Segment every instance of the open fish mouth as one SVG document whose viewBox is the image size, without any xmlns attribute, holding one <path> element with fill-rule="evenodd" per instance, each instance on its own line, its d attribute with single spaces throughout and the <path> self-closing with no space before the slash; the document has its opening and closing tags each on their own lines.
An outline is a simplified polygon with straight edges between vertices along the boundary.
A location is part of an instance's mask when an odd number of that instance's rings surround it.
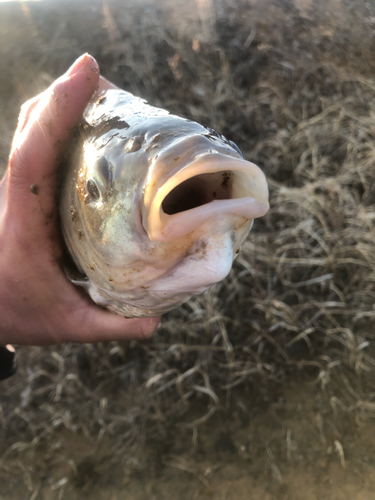
<svg viewBox="0 0 375 500">
<path fill-rule="evenodd" d="M 196 229 L 208 219 L 222 215 L 234 215 L 248 219 L 258 218 L 266 214 L 269 208 L 267 183 L 263 172 L 254 164 L 245 160 L 218 153 L 205 153 L 198 156 L 191 162 L 173 175 L 160 186 L 147 182 L 145 189 L 145 204 L 142 214 L 142 223 L 151 241 L 168 242 L 190 233 Z"/>
</svg>

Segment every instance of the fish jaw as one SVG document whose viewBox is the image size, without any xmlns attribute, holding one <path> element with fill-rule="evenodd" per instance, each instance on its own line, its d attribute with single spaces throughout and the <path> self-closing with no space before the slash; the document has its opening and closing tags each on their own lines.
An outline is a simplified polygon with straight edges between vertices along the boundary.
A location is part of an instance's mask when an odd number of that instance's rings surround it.
<svg viewBox="0 0 375 500">
<path fill-rule="evenodd" d="M 95 302 L 116 313 L 129 317 L 150 317 L 165 313 L 188 301 L 192 295 L 198 295 L 222 280 L 229 274 L 234 259 L 240 246 L 248 234 L 252 221 L 242 219 L 241 222 L 236 216 L 226 215 L 211 219 L 202 224 L 200 229 L 190 235 L 185 254 L 172 265 L 166 261 L 164 271 L 161 275 L 149 280 L 142 285 L 134 287 L 130 290 L 120 289 L 109 290 L 98 280 L 92 280 L 85 288 Z M 163 262 L 159 262 L 157 266 L 162 266 Z"/>
<path fill-rule="evenodd" d="M 150 182 L 146 183 L 142 216 L 143 225 L 151 241 L 169 242 L 181 237 L 195 230 L 207 220 L 221 216 L 230 215 L 241 217 L 249 220 L 260 217 L 266 214 L 269 208 L 267 183 L 263 172 L 254 164 L 243 159 L 216 152 L 210 152 L 198 155 L 188 164 L 175 173 L 161 185 Z"/>
<path fill-rule="evenodd" d="M 237 251 L 250 230 L 251 222 L 243 219 L 239 225 L 237 217 L 229 214 L 224 216 L 220 215 L 203 223 L 195 234 L 195 242 L 181 261 L 166 275 L 150 283 L 149 292 L 170 298 L 175 294 L 198 295 L 225 278 L 230 272 Z"/>
</svg>

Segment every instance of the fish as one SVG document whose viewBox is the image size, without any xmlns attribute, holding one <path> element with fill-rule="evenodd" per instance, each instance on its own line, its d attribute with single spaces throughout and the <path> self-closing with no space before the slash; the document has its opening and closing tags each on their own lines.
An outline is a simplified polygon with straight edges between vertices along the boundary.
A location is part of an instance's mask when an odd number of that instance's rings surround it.
<svg viewBox="0 0 375 500">
<path fill-rule="evenodd" d="M 153 317 L 172 310 L 224 279 L 230 271 L 233 263 L 256 218 L 264 216 L 269 208 L 269 197 L 266 177 L 259 167 L 245 159 L 241 151 L 234 143 L 218 133 L 191 120 L 171 114 L 166 110 L 149 105 L 145 100 L 122 90 L 112 89 L 103 91 L 92 100 L 87 107 L 74 144 L 63 168 L 60 199 L 60 214 L 63 237 L 72 265 L 66 265 L 66 273 L 71 282 L 84 288 L 95 303 L 125 317 Z"/>
</svg>

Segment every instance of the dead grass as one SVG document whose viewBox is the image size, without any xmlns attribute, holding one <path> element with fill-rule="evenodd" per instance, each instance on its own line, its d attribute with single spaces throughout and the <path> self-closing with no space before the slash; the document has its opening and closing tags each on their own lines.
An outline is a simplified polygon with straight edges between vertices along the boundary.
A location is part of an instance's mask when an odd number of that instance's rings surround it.
<svg viewBox="0 0 375 500">
<path fill-rule="evenodd" d="M 167 467 L 176 431 L 183 433 L 195 444 L 201 427 L 217 413 L 238 411 L 245 420 L 251 419 L 252 409 L 272 402 L 280 389 L 295 380 L 308 380 L 335 410 L 361 419 L 374 413 L 375 185 L 374 179 L 375 67 L 371 58 L 374 8 L 355 2 L 316 2 L 313 12 L 302 2 L 217 2 L 215 10 L 209 2 L 185 2 L 176 10 L 176 2 L 167 2 L 122 8 L 114 2 L 67 3 L 1 4 L 0 36 L 3 108 L 1 158 L 5 159 L 20 102 L 43 89 L 81 53 L 87 49 L 98 59 L 104 74 L 121 86 L 157 104 L 211 126 L 239 144 L 247 157 L 265 169 L 271 189 L 271 210 L 265 218 L 257 222 L 229 277 L 209 292 L 166 316 L 157 335 L 150 342 L 19 349 L 20 373 L 1 387 L 0 444 L 3 453 L 0 470 L 10 492 L 17 488 L 33 500 L 40 498 L 43 485 L 48 484 L 53 498 L 73 498 L 66 492 L 92 484 L 110 467 L 121 465 L 132 471 L 156 466 L 161 459 Z M 63 439 L 66 430 L 88 440 L 82 456 L 96 457 L 89 463 Z M 333 448 L 345 468 L 345 450 L 337 437 Z M 281 474 L 270 448 L 266 448 L 276 482 Z M 97 452 L 104 437 L 112 442 L 110 453 Z M 194 467 L 177 460 L 173 466 L 195 474 Z M 199 481 L 205 484 L 206 477 L 198 472 Z M 150 454 L 141 454 L 146 443 Z"/>
</svg>

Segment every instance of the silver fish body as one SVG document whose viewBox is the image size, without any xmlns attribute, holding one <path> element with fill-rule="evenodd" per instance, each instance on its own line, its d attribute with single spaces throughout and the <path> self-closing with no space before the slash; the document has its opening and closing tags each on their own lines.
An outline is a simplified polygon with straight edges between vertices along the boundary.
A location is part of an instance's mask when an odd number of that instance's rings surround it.
<svg viewBox="0 0 375 500">
<path fill-rule="evenodd" d="M 245 160 L 235 145 L 210 129 L 147 104 L 144 100 L 119 90 L 106 90 L 88 106 L 78 142 L 64 170 L 60 204 L 62 228 L 67 248 L 82 277 L 68 274 L 73 283 L 84 287 L 95 302 L 127 317 L 145 317 L 158 315 L 175 308 L 224 278 L 229 273 L 234 259 L 251 228 L 253 219 L 264 215 L 268 209 L 268 189 L 264 174 L 257 166 Z"/>
</svg>

